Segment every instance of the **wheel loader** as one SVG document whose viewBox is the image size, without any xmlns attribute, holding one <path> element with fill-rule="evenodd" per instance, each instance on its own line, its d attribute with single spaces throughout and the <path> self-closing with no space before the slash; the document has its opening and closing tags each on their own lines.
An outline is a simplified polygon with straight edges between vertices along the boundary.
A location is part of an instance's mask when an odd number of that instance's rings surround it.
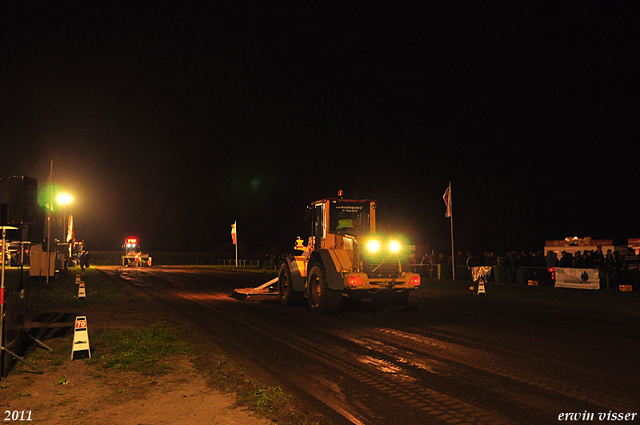
<svg viewBox="0 0 640 425">
<path fill-rule="evenodd" d="M 358 300 L 369 299 L 382 307 L 395 304 L 408 305 L 409 292 L 420 285 L 420 275 L 410 271 L 408 250 L 401 239 L 386 237 L 376 233 L 376 201 L 368 199 L 360 200 L 347 200 L 340 191 L 337 198 L 328 198 L 312 202 L 308 211 L 311 224 L 311 235 L 306 246 L 299 236 L 294 249 L 300 254 L 288 256 L 280 268 L 277 284 L 280 302 L 284 305 L 303 303 L 306 299 L 311 310 L 319 314 L 329 314 L 341 311 L 345 298 Z"/>
</svg>

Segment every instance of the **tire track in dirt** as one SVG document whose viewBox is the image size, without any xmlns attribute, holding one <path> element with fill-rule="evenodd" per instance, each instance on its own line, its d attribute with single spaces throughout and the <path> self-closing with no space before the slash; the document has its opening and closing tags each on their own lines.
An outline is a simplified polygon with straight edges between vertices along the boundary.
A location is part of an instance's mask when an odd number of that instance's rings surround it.
<svg viewBox="0 0 640 425">
<path fill-rule="evenodd" d="M 487 424 L 528 424 L 555 423 L 557 414 L 563 411 L 624 411 L 637 404 L 632 391 L 623 390 L 634 386 L 632 378 L 614 381 L 603 371 L 588 368 L 583 362 L 572 364 L 570 358 L 538 357 L 541 350 L 527 350 L 527 342 L 541 340 L 539 335 L 529 336 L 511 345 L 506 334 L 476 335 L 471 328 L 459 332 L 450 327 L 424 326 L 418 327 L 397 322 L 381 326 L 380 316 L 355 315 L 353 323 L 345 322 L 344 316 L 314 316 L 305 309 L 287 308 L 272 305 L 244 303 L 229 299 L 229 294 L 210 287 L 204 281 L 212 278 L 207 274 L 172 273 L 169 280 L 165 271 L 147 272 L 152 278 L 163 282 L 169 303 L 179 297 L 247 328 L 307 359 L 314 369 L 324 372 L 310 374 L 304 370 L 289 371 L 285 379 L 331 408 L 352 424 L 394 423 L 411 417 L 412 423 Z M 406 412 L 402 418 L 386 413 L 394 410 Z M 571 354 L 572 345 L 568 345 L 562 349 Z"/>
<path fill-rule="evenodd" d="M 164 288 L 174 295 L 190 300 L 208 309 L 213 310 L 229 319 L 240 323 L 286 346 L 318 361 L 357 382 L 368 385 L 382 394 L 381 399 L 394 399 L 390 406 L 397 407 L 398 403 L 406 404 L 406 409 L 419 410 L 441 423 L 509 424 L 513 423 L 509 419 L 445 394 L 427 388 L 401 372 L 400 368 L 395 368 L 390 371 L 374 358 L 354 357 L 348 339 L 341 338 L 338 345 L 330 333 L 314 330 L 314 341 L 301 337 L 301 333 L 283 332 L 280 328 L 245 314 L 232 304 L 218 303 L 212 301 L 210 292 L 195 290 L 185 281 L 172 279 L 172 283 L 178 288 Z M 337 394 L 332 397 L 324 397 L 331 407 L 354 423 L 360 423 L 358 418 L 363 412 L 348 412 L 349 407 L 335 403 L 343 398 L 342 394 Z M 361 418 L 368 423 L 374 423 L 375 418 Z"/>
</svg>

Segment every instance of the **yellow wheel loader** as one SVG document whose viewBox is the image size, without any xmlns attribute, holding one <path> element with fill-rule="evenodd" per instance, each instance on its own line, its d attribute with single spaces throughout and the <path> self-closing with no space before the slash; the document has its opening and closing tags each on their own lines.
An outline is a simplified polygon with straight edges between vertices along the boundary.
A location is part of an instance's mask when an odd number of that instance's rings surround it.
<svg viewBox="0 0 640 425">
<path fill-rule="evenodd" d="M 306 246 L 299 237 L 293 250 L 299 251 L 300 255 L 288 256 L 281 266 L 277 283 L 280 301 L 284 305 L 304 302 L 305 297 L 311 310 L 319 314 L 337 313 L 341 310 L 346 296 L 357 300 L 370 299 L 382 306 L 408 303 L 409 292 L 420 285 L 420 275 L 411 272 L 409 265 L 409 252 L 400 239 L 384 237 L 376 233 L 376 200 L 346 200 L 339 191 L 339 197 L 323 199 L 312 203 L 309 209 L 311 225 L 311 235 Z"/>
</svg>

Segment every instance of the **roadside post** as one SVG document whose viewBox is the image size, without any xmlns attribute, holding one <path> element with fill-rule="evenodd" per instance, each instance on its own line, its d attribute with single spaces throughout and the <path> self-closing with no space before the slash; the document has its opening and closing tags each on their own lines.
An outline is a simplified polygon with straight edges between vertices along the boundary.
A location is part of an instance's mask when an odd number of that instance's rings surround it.
<svg viewBox="0 0 640 425">
<path fill-rule="evenodd" d="M 73 345 L 72 348 L 71 360 L 91 358 L 91 355 L 89 342 L 87 322 L 86 316 L 77 316 L 75 321 Z"/>
<path fill-rule="evenodd" d="M 78 299 L 86 299 L 85 283 L 81 281 L 77 284 L 79 285 L 78 290 Z"/>
</svg>

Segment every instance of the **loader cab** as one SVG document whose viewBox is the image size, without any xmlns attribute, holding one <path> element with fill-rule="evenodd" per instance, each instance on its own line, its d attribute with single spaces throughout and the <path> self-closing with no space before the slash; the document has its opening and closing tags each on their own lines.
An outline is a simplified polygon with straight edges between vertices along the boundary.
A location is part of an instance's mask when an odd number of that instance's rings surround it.
<svg viewBox="0 0 640 425">
<path fill-rule="evenodd" d="M 314 202 L 311 207 L 312 221 L 312 235 L 315 240 L 314 249 L 323 249 L 342 246 L 345 238 L 367 235 L 375 232 L 375 212 L 376 202 L 372 200 L 347 200 L 339 198 L 330 198 Z"/>
<path fill-rule="evenodd" d="M 124 246 L 125 250 L 125 254 L 129 255 L 129 254 L 137 252 L 138 248 L 138 243 L 137 238 L 126 238 Z"/>
</svg>

